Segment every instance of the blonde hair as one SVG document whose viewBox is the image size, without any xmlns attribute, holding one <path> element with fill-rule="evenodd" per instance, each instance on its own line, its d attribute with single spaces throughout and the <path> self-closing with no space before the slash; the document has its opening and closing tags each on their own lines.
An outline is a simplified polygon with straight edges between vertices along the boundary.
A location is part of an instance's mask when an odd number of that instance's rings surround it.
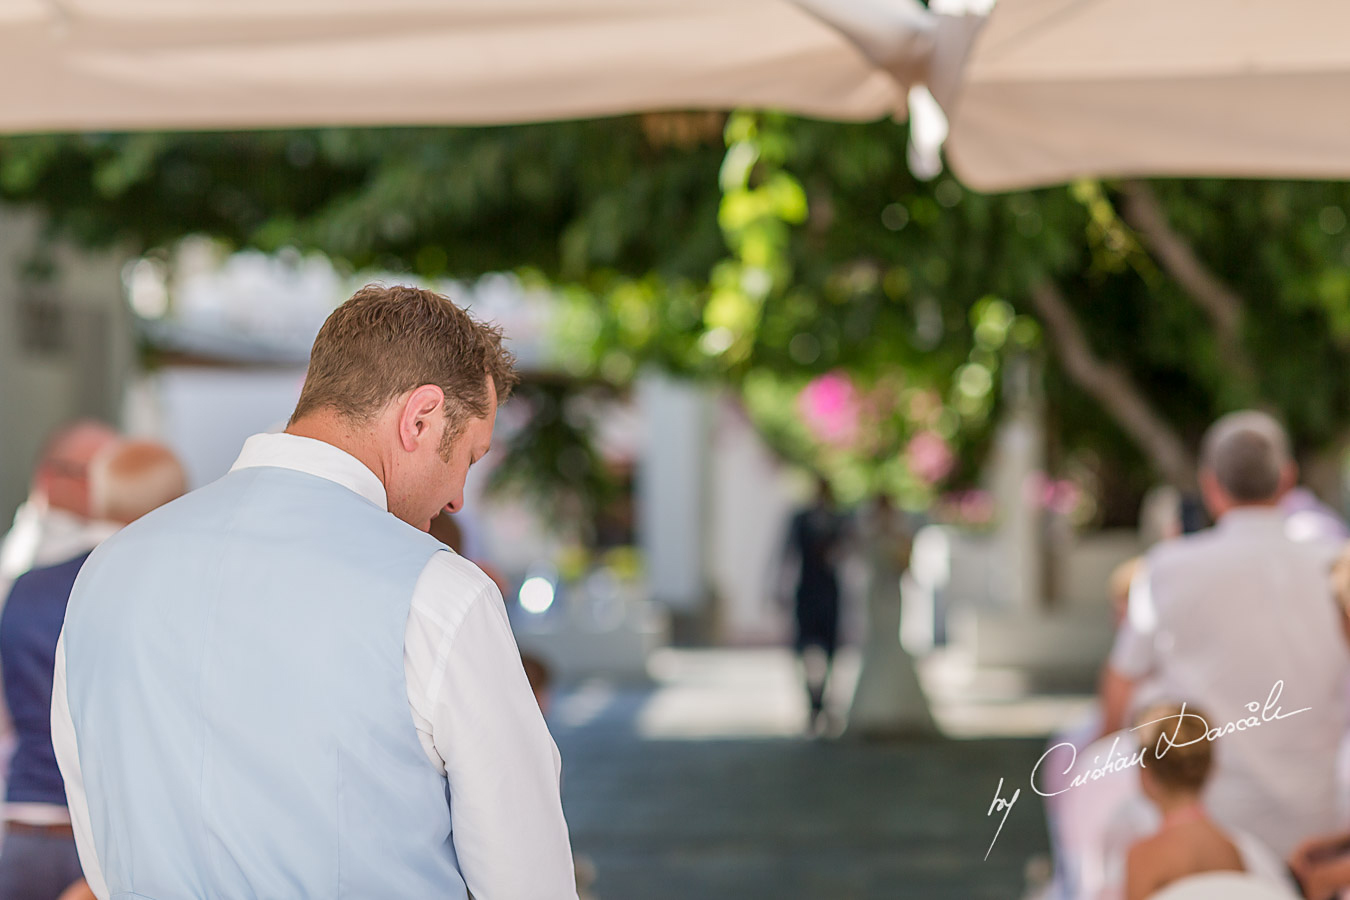
<svg viewBox="0 0 1350 900">
<path fill-rule="evenodd" d="M 95 518 L 127 524 L 186 493 L 186 474 L 176 456 L 166 447 L 156 442 L 143 440 L 128 440 L 115 443 L 97 456 L 90 465 L 91 514 Z"/>
<path fill-rule="evenodd" d="M 1137 720 L 1142 723 L 1138 728 L 1143 751 L 1142 763 L 1156 782 L 1167 792 L 1199 793 L 1206 781 L 1213 763 L 1213 747 L 1208 738 L 1207 715 L 1198 707 L 1176 704 L 1159 704 L 1146 709 Z"/>
<path fill-rule="evenodd" d="M 1127 613 L 1129 596 L 1132 584 L 1137 575 L 1142 571 L 1144 556 L 1135 556 L 1116 566 L 1111 573 L 1108 580 L 1108 586 L 1113 612 L 1117 619 L 1123 619 Z"/>
<path fill-rule="evenodd" d="M 1347 544 L 1333 563 L 1330 573 L 1330 584 L 1335 599 L 1342 612 L 1350 617 L 1350 544 Z"/>
</svg>

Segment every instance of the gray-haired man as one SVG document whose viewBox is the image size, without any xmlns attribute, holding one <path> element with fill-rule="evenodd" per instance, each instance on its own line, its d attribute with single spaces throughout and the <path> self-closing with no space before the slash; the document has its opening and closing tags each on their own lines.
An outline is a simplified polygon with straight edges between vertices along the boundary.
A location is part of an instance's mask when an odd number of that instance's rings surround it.
<svg viewBox="0 0 1350 900">
<path fill-rule="evenodd" d="M 1203 441 L 1199 483 L 1216 527 L 1155 546 L 1132 586 L 1128 616 L 1119 633 L 1104 680 L 1106 731 L 1126 725 L 1125 714 L 1155 700 L 1189 701 L 1206 709 L 1220 732 L 1214 775 L 1206 792 L 1205 802 L 1220 824 L 1251 833 L 1284 857 L 1305 837 L 1335 828 L 1335 757 L 1347 725 L 1344 694 L 1350 659 L 1330 593 L 1328 573 L 1340 543 L 1318 538 L 1299 540 L 1289 532 L 1280 501 L 1296 482 L 1297 472 L 1283 428 L 1265 413 L 1246 411 L 1227 415 L 1213 425 Z"/>
</svg>

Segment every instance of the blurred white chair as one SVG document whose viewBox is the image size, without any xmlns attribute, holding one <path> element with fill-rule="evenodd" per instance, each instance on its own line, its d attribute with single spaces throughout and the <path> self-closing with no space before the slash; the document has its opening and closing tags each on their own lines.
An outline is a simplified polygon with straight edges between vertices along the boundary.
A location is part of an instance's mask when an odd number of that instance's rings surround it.
<svg viewBox="0 0 1350 900">
<path fill-rule="evenodd" d="M 1153 895 L 1152 900 L 1296 900 L 1298 896 L 1260 877 L 1244 873 L 1222 872 L 1192 876 L 1176 882 Z"/>
<path fill-rule="evenodd" d="M 1278 889 L 1283 887 L 1286 896 L 1297 896 L 1301 895 L 1285 861 L 1259 839 L 1247 832 L 1236 829 L 1228 829 L 1229 836 L 1236 846 L 1243 861 L 1247 874 L 1265 881 Z"/>
</svg>

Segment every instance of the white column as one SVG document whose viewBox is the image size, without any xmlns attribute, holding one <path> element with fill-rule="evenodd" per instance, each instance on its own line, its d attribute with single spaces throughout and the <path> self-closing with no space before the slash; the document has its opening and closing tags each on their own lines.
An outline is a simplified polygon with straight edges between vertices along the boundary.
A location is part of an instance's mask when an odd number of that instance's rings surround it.
<svg viewBox="0 0 1350 900">
<path fill-rule="evenodd" d="M 653 372 L 640 376 L 635 390 L 643 422 L 644 442 L 636 482 L 638 531 L 652 597 L 677 612 L 691 613 L 700 609 L 707 597 L 703 549 L 704 515 L 704 487 L 706 479 L 710 401 L 704 388 Z"/>
<path fill-rule="evenodd" d="M 1043 515 L 1035 489 L 1045 467 L 1043 413 L 1039 397 L 1038 369 L 1026 356 L 1008 359 L 1004 380 L 1006 411 L 996 433 L 992 486 L 999 520 L 997 534 L 998 562 L 1004 576 L 994 581 L 995 590 L 1002 584 L 1003 590 L 993 600 L 1005 610 L 1032 613 L 1040 610 L 1044 594 Z"/>
</svg>

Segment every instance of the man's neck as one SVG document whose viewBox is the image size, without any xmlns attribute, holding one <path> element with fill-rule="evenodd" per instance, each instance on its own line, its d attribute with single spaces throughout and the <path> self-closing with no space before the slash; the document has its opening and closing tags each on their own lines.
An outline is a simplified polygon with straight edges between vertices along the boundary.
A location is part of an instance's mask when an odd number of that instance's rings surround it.
<svg viewBox="0 0 1350 900">
<path fill-rule="evenodd" d="M 369 469 L 388 489 L 387 468 L 369 435 L 362 434 L 345 418 L 334 412 L 325 410 L 311 413 L 291 423 L 284 429 L 284 433 L 320 441 L 331 445 L 355 458 Z"/>
<path fill-rule="evenodd" d="M 1260 503 L 1247 503 L 1230 506 L 1217 516 L 1216 521 L 1220 521 L 1234 514 L 1239 516 L 1252 513 L 1256 514 L 1277 512 L 1279 508 L 1279 501 L 1271 501 Z"/>
</svg>

